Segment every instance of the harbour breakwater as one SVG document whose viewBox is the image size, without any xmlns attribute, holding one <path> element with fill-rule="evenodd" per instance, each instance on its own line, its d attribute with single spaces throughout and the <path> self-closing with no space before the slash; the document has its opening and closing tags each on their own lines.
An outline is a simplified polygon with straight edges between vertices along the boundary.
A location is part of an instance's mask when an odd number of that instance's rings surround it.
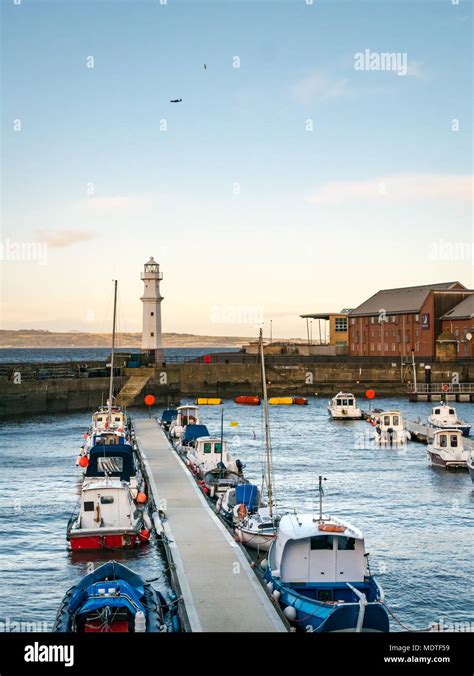
<svg viewBox="0 0 474 676">
<path fill-rule="evenodd" d="M 93 409 L 106 401 L 108 393 L 108 371 L 105 361 L 88 364 L 68 362 L 61 364 L 2 364 L 0 371 L 0 417 L 4 418 L 16 415 L 50 414 Z M 389 396 L 406 395 L 409 382 L 413 382 L 413 372 L 388 359 L 321 358 L 269 357 L 266 361 L 269 396 L 329 396 L 346 389 L 356 395 L 363 395 L 367 388 L 374 389 L 377 396 Z M 207 397 L 233 398 L 239 395 L 261 394 L 261 375 L 258 360 L 244 355 L 216 355 L 209 364 L 204 357 L 180 363 L 165 363 L 161 366 L 117 369 L 115 381 L 115 395 L 133 379 L 142 384 L 127 405 L 141 405 L 146 394 L 153 394 L 160 405 L 178 402 L 181 398 L 202 396 Z M 474 360 L 452 362 L 431 362 L 431 383 L 461 382 L 474 383 Z M 417 382 L 425 382 L 425 363 L 421 362 L 417 367 Z"/>
</svg>

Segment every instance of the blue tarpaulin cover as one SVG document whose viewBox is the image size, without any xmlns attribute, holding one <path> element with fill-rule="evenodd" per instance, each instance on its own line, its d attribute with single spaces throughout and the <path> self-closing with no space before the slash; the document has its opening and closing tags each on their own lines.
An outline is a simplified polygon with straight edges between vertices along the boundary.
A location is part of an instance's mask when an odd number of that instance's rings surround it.
<svg viewBox="0 0 474 676">
<path fill-rule="evenodd" d="M 177 410 L 175 409 L 166 409 L 162 411 L 161 422 L 169 423 L 176 419 L 177 415 Z"/>
<path fill-rule="evenodd" d="M 251 484 L 238 484 L 236 487 L 236 504 L 244 504 L 248 509 L 252 509 L 259 506 L 255 503 L 257 503 L 258 497 L 258 486 Z"/>
<path fill-rule="evenodd" d="M 206 426 L 204 425 L 190 424 L 192 425 L 186 425 L 182 434 L 181 440 L 184 443 L 194 440 L 200 437 L 209 436 L 209 432 Z"/>
</svg>

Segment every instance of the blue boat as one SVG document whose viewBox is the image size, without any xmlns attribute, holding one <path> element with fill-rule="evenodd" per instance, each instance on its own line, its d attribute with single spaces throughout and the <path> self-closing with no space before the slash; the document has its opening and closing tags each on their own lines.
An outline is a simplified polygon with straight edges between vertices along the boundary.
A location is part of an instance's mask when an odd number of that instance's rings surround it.
<svg viewBox="0 0 474 676">
<path fill-rule="evenodd" d="M 298 628 L 304 631 L 327 632 L 389 632 L 388 614 L 385 608 L 383 591 L 368 568 L 363 535 L 359 530 L 340 520 L 320 514 L 318 519 L 311 514 L 285 514 L 281 519 L 277 536 L 270 548 L 265 575 L 268 588 L 280 604 L 287 619 Z"/>
<path fill-rule="evenodd" d="M 125 566 L 115 561 L 110 561 L 84 577 L 79 583 L 67 591 L 57 612 L 53 632 L 75 632 L 79 633 L 100 632 L 158 632 L 166 630 L 164 613 L 168 609 L 164 597 L 138 575 Z"/>
</svg>

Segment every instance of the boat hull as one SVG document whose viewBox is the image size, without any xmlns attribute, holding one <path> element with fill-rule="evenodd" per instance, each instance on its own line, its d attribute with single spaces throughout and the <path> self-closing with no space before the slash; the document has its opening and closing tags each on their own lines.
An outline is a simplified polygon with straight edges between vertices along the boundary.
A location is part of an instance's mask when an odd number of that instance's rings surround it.
<svg viewBox="0 0 474 676">
<path fill-rule="evenodd" d="M 435 422 L 429 421 L 429 426 L 436 430 L 450 430 L 454 429 L 460 431 L 464 437 L 470 437 L 471 425 L 467 424 L 450 424 L 446 425 L 436 424 Z"/>
<path fill-rule="evenodd" d="M 434 466 L 440 467 L 444 469 L 457 470 L 464 470 L 468 469 L 467 462 L 464 460 L 458 459 L 460 460 L 444 458 L 435 452 L 433 451 L 427 451 L 428 457 L 431 464 Z"/>
<path fill-rule="evenodd" d="M 276 536 L 276 533 L 260 534 L 237 527 L 235 529 L 235 533 L 240 542 L 245 546 L 260 551 L 269 551 L 270 547 Z"/>
<path fill-rule="evenodd" d="M 72 551 L 111 549 L 130 549 L 145 544 L 147 540 L 142 539 L 139 533 L 134 532 L 110 533 L 103 533 L 73 534 L 69 534 L 67 538 Z"/>
<path fill-rule="evenodd" d="M 358 623 L 361 611 L 358 603 L 352 603 L 330 604 L 317 601 L 294 591 L 291 587 L 287 587 L 267 571 L 267 578 L 271 584 L 270 589 L 273 593 L 277 590 L 280 595 L 278 600 L 284 612 L 286 608 L 292 607 L 296 616 L 290 621 L 299 629 L 310 632 L 390 632 L 388 614 L 380 601 L 369 602 L 365 607 L 362 625 L 358 630 Z"/>
</svg>

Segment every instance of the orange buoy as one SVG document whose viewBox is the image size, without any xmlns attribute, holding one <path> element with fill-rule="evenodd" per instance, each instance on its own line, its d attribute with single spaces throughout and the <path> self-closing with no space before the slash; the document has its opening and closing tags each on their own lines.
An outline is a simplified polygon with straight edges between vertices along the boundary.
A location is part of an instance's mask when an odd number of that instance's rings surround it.
<svg viewBox="0 0 474 676">
<path fill-rule="evenodd" d="M 306 398 L 299 396 L 295 397 L 293 397 L 293 403 L 299 405 L 308 405 L 308 401 Z"/>
<path fill-rule="evenodd" d="M 86 456 L 82 456 L 79 461 L 79 465 L 84 468 L 88 466 L 88 462 L 89 462 L 87 457 Z"/>
<path fill-rule="evenodd" d="M 370 400 L 375 398 L 375 391 L 372 389 L 368 389 L 365 394 L 366 398 Z"/>
<path fill-rule="evenodd" d="M 261 401 L 259 396 L 248 396 L 242 395 L 234 398 L 234 402 L 237 404 L 250 405 L 260 405 Z"/>
<path fill-rule="evenodd" d="M 84 439 L 88 439 L 88 434 L 87 431 L 84 435 Z"/>
<path fill-rule="evenodd" d="M 155 403 L 156 399 L 154 395 L 150 394 L 149 394 L 144 397 L 144 403 L 149 406 L 151 406 Z"/>
<path fill-rule="evenodd" d="M 137 495 L 136 500 L 138 503 L 143 504 L 147 502 L 147 496 L 145 493 L 141 492 L 140 491 Z"/>
</svg>

